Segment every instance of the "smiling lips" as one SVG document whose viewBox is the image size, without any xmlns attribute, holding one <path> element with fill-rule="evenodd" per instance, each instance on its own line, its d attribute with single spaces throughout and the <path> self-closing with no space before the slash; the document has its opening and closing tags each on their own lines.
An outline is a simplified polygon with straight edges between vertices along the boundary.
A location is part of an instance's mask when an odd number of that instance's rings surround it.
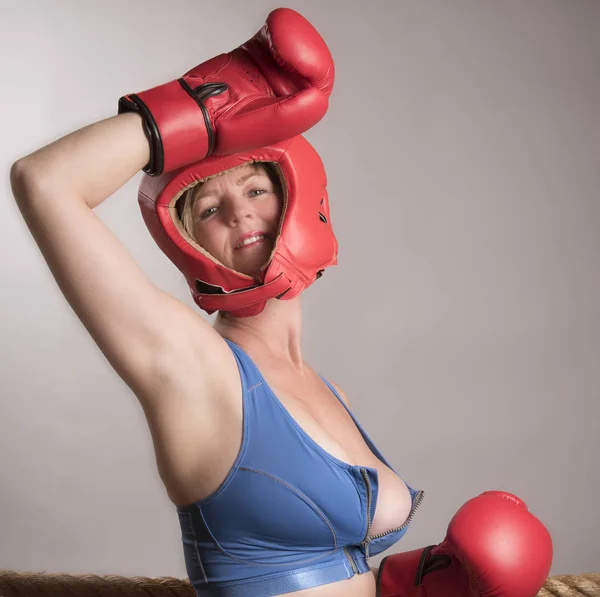
<svg viewBox="0 0 600 597">
<path fill-rule="evenodd" d="M 247 248 L 264 242 L 268 235 L 265 233 L 258 231 L 253 231 L 240 237 L 233 250 L 239 250 Z"/>
</svg>

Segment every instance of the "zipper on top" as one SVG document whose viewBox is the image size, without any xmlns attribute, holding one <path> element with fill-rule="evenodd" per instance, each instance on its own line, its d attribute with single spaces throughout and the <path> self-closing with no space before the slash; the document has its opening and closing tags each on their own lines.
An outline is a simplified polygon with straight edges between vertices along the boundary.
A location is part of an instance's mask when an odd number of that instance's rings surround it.
<svg viewBox="0 0 600 597">
<path fill-rule="evenodd" d="M 372 540 L 380 538 L 392 533 L 403 530 L 409 525 L 413 518 L 416 511 L 420 505 L 424 497 L 424 492 L 419 490 L 416 495 L 413 506 L 405 522 L 399 527 L 371 537 L 369 534 L 371 527 L 371 513 L 370 515 L 372 496 L 372 490 L 366 469 L 362 468 L 360 470 L 366 483 L 367 489 L 367 528 L 366 535 L 360 545 L 364 548 L 366 560 L 369 560 L 369 544 Z"/>
<path fill-rule="evenodd" d="M 347 547 L 344 547 L 344 551 L 352 567 L 354 573 L 356 574 L 358 573 L 358 569 L 355 563 L 353 558 L 350 553 Z"/>
<path fill-rule="evenodd" d="M 361 467 L 360 471 L 366 483 L 367 489 L 367 528 L 366 535 L 361 544 L 364 548 L 367 561 L 369 557 L 369 543 L 371 539 L 369 535 L 371 527 L 371 513 L 370 515 L 372 496 L 372 490 L 369 478 L 366 469 L 362 468 Z"/>
</svg>

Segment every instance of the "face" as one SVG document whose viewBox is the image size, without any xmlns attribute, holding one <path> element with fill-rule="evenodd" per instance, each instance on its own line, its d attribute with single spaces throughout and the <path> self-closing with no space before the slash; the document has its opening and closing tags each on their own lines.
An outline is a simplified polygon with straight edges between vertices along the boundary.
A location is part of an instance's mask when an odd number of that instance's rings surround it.
<svg viewBox="0 0 600 597">
<path fill-rule="evenodd" d="M 225 266 L 250 276 L 257 277 L 261 268 L 267 261 L 273 248 L 282 210 L 282 201 L 278 189 L 265 170 L 255 165 L 244 165 L 204 182 L 195 195 L 192 211 L 192 228 L 194 236 L 202 247 Z"/>
</svg>

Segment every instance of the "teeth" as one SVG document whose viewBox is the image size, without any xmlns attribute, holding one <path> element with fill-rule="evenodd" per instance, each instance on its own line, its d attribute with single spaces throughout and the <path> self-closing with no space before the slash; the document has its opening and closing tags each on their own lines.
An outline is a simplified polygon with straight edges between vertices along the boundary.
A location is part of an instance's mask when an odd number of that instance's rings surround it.
<svg viewBox="0 0 600 597">
<path fill-rule="evenodd" d="M 245 246 L 257 241 L 257 240 L 264 239 L 264 235 L 256 235 L 246 239 L 240 243 L 239 243 L 238 247 L 240 247 Z"/>
</svg>

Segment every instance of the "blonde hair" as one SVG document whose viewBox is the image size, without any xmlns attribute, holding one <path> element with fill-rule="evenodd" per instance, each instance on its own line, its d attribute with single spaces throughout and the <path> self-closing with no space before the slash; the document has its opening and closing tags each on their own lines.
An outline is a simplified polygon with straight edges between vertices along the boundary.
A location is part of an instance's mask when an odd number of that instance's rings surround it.
<svg viewBox="0 0 600 597">
<path fill-rule="evenodd" d="M 200 181 L 189 188 L 180 196 L 176 203 L 176 211 L 182 226 L 189 237 L 199 244 L 201 242 L 194 236 L 193 225 L 193 208 L 199 196 L 199 192 L 206 181 L 231 171 L 232 169 L 220 173 L 212 177 Z M 264 172 L 269 178 L 274 185 L 274 189 L 278 196 L 282 198 L 282 185 L 278 166 L 272 162 L 250 162 L 234 168 L 238 168 L 249 165 L 253 167 L 256 172 Z"/>
</svg>

